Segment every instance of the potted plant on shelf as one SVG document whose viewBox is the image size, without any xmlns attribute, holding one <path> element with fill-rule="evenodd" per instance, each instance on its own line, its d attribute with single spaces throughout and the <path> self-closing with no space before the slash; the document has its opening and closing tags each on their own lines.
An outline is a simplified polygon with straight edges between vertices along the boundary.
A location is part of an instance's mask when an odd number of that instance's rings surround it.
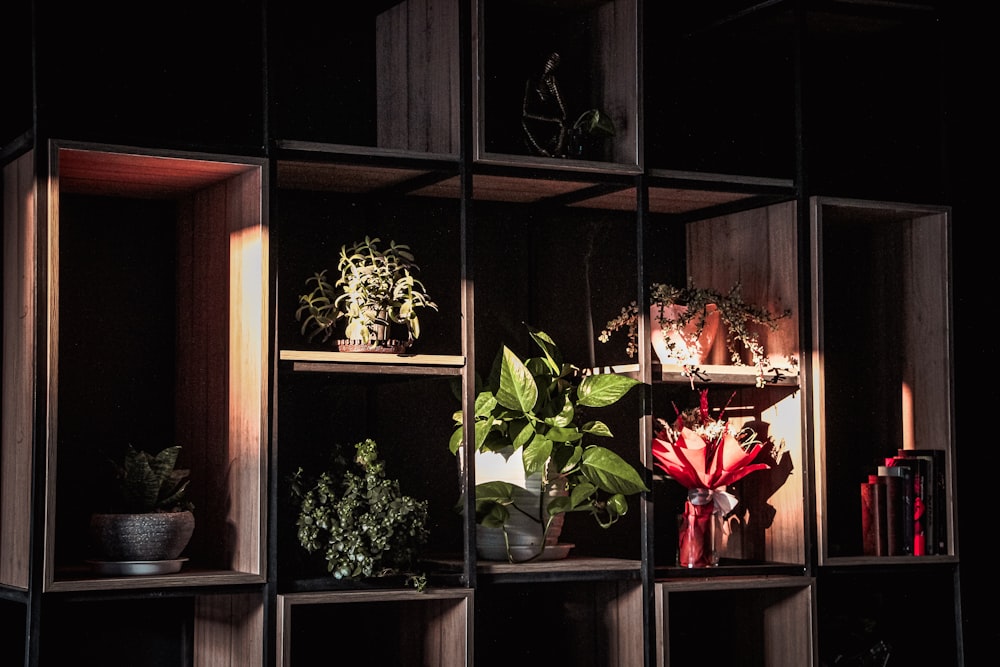
<svg viewBox="0 0 1000 667">
<path fill-rule="evenodd" d="M 764 386 L 764 374 L 771 365 L 755 325 L 764 325 L 773 331 L 778 329 L 778 322 L 791 314 L 790 308 L 776 313 L 762 306 L 748 302 L 743 298 L 741 283 L 735 283 L 726 294 L 710 288 L 697 287 L 692 279 L 682 288 L 667 284 L 652 283 L 649 304 L 652 326 L 651 343 L 661 363 L 682 365 L 686 374 L 692 374 L 697 365 L 704 362 L 713 344 L 719 326 L 724 327 L 726 346 L 733 365 L 745 365 L 742 354 L 746 352 L 757 373 L 757 386 Z M 632 301 L 616 318 L 609 320 L 599 335 L 599 341 L 607 343 L 614 332 L 627 328 L 628 343 L 625 351 L 631 359 L 635 354 L 637 349 L 638 304 Z"/>
<path fill-rule="evenodd" d="M 181 447 L 177 445 L 165 448 L 154 455 L 130 446 L 121 461 L 111 461 L 117 492 L 113 510 L 108 513 L 92 513 L 90 521 L 90 536 L 98 559 L 90 562 L 98 572 L 109 574 L 151 574 L 177 572 L 184 560 L 179 556 L 190 541 L 195 525 L 192 503 L 185 498 L 189 482 L 189 470 L 175 468 Z"/>
<path fill-rule="evenodd" d="M 638 472 L 611 449 L 587 442 L 588 437 L 613 437 L 609 427 L 601 420 L 579 421 L 586 409 L 611 406 L 640 382 L 626 376 L 584 374 L 580 368 L 565 362 L 555 343 L 545 332 L 529 327 L 529 332 L 542 354 L 523 360 L 505 344 L 498 354 L 487 384 L 478 391 L 474 412 L 475 443 L 467 450 L 476 454 L 475 504 L 477 527 L 477 550 L 483 559 L 517 561 L 566 557 L 571 545 L 559 545 L 558 538 L 566 512 L 590 513 L 603 528 L 611 527 L 628 510 L 627 496 L 648 490 Z M 453 413 L 454 429 L 449 445 L 453 454 L 461 454 L 464 435 L 462 410 Z"/>
<path fill-rule="evenodd" d="M 325 269 L 306 280 L 306 284 L 315 285 L 310 292 L 300 295 L 296 319 L 302 323 L 301 332 L 311 341 L 318 337 L 326 343 L 338 329 L 339 320 L 344 320 L 344 338 L 336 340 L 339 351 L 363 351 L 399 353 L 408 348 L 420 335 L 419 308 L 438 309 L 423 284 L 416 276 L 419 271 L 409 246 L 390 241 L 388 247 L 380 247 L 381 239 L 366 236 L 363 240 L 341 247 L 338 263 L 339 278 L 331 284 Z M 406 339 L 392 337 L 392 329 L 398 325 L 406 330 Z"/>
<path fill-rule="evenodd" d="M 379 460 L 376 441 L 368 439 L 354 444 L 355 454 L 350 460 L 344 457 L 339 447 L 333 450 L 328 468 L 316 476 L 307 475 L 300 467 L 291 479 L 291 493 L 298 510 L 296 522 L 298 543 L 309 553 L 321 553 L 330 574 L 337 580 L 354 580 L 402 575 L 409 584 L 422 591 L 426 584 L 426 576 L 413 572 L 420 550 L 428 539 L 427 518 L 427 503 L 402 494 L 397 480 L 386 478 L 384 462 Z"/>
</svg>

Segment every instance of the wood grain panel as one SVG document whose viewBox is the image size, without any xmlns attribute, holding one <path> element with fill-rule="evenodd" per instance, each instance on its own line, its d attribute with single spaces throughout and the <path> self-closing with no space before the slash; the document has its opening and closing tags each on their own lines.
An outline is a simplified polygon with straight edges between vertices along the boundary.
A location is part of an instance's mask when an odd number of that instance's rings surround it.
<svg viewBox="0 0 1000 667">
<path fill-rule="evenodd" d="M 248 593 L 244 594 L 214 594 L 197 596 L 195 601 L 194 660 L 195 667 L 259 667 L 265 664 L 264 657 L 264 602 L 261 594 Z"/>
<path fill-rule="evenodd" d="M 376 57 L 378 121 L 378 147 L 457 155 L 459 149 L 459 116 L 458 107 L 459 59 L 458 3 L 451 0 L 406 0 L 395 5 L 378 16 L 376 22 Z"/>
<path fill-rule="evenodd" d="M 3 374 L 2 441 L 0 445 L 0 531 L 0 583 L 27 590 L 29 581 L 32 487 L 32 457 L 34 445 L 35 338 L 37 290 L 35 268 L 37 264 L 37 226 L 34 152 L 29 152 L 4 167 L 3 172 Z"/>
<path fill-rule="evenodd" d="M 698 286 L 711 287 L 725 293 L 738 282 L 742 285 L 742 294 L 746 301 L 764 306 L 773 312 L 791 309 L 791 316 L 782 320 L 777 332 L 760 325 L 757 329 L 768 356 L 774 365 L 785 367 L 788 355 L 798 352 L 798 287 L 796 209 L 794 201 L 687 224 L 687 264 L 690 275 Z M 719 335 L 710 358 L 713 363 L 729 363 L 723 335 Z M 744 356 L 744 364 L 751 360 Z"/>
<path fill-rule="evenodd" d="M 244 164 L 170 157 L 69 148 L 65 148 L 59 151 L 59 188 L 62 192 L 98 195 L 170 199 L 185 195 L 226 179 L 247 169 Z"/>
<path fill-rule="evenodd" d="M 636 0 L 615 0 L 601 5 L 595 10 L 596 23 L 599 27 L 596 37 L 596 58 L 600 64 L 596 69 L 597 87 L 596 96 L 605 110 L 615 122 L 615 136 L 611 144 L 612 148 L 611 161 L 618 164 L 639 165 L 637 113 L 638 105 L 637 56 L 636 50 L 638 25 Z"/>
</svg>

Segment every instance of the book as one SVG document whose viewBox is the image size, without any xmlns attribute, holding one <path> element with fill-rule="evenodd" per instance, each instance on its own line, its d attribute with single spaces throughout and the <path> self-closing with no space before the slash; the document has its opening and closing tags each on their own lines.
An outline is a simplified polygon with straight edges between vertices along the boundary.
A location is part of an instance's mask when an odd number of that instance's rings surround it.
<svg viewBox="0 0 1000 667">
<path fill-rule="evenodd" d="M 861 514 L 862 544 L 862 553 L 866 556 L 875 556 L 879 555 L 878 551 L 879 537 L 877 515 L 878 517 L 878 506 L 875 494 L 877 482 L 868 481 L 860 483 Z"/>
<path fill-rule="evenodd" d="M 948 551 L 948 514 L 947 475 L 945 458 L 946 454 L 944 450 L 925 448 L 919 449 L 898 449 L 897 456 L 922 458 L 928 462 L 926 493 L 926 508 L 927 554 L 946 555 Z"/>
<path fill-rule="evenodd" d="M 900 478 L 900 500 L 898 520 L 900 524 L 901 542 L 899 546 L 899 553 L 893 555 L 913 555 L 915 542 L 915 511 L 914 478 L 910 466 L 896 464 L 896 457 L 885 459 L 886 474 L 892 476 Z"/>
<path fill-rule="evenodd" d="M 928 475 L 927 466 L 927 461 L 920 457 L 900 457 L 894 457 L 894 466 L 899 467 L 907 467 L 911 472 L 914 500 L 913 504 L 914 540 L 913 555 L 924 555 L 928 553 L 929 543 L 934 541 L 930 538 L 929 525 L 929 508 L 930 500 L 927 494 Z"/>
<path fill-rule="evenodd" d="M 861 483 L 862 531 L 862 538 L 863 554 L 867 556 L 883 556 L 888 555 L 887 531 L 885 527 L 886 521 L 885 484 L 877 475 L 870 475 L 867 482 Z"/>
<path fill-rule="evenodd" d="M 879 465 L 877 469 L 879 480 L 884 480 L 885 494 L 885 530 L 887 537 L 887 555 L 892 556 L 904 555 L 904 547 L 903 530 L 904 520 L 903 495 L 904 477 L 895 473 L 889 474 L 889 466 Z M 906 516 L 906 524 L 911 523 Z"/>
</svg>

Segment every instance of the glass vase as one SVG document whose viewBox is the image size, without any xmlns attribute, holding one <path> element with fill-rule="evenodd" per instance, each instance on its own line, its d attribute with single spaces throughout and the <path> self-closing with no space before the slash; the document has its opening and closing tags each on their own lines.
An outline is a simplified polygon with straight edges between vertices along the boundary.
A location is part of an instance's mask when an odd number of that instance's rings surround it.
<svg viewBox="0 0 1000 667">
<path fill-rule="evenodd" d="M 713 500 L 712 490 L 705 488 L 688 489 L 688 496 L 683 513 L 678 516 L 678 551 L 677 564 L 681 567 L 693 568 L 714 567 L 719 564 L 719 542 L 722 532 L 721 515 Z"/>
</svg>

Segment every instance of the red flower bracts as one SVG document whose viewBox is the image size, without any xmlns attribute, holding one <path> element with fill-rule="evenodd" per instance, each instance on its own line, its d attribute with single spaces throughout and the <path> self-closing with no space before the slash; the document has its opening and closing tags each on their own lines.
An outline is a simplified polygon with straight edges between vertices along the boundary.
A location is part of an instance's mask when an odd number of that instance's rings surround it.
<svg viewBox="0 0 1000 667">
<path fill-rule="evenodd" d="M 707 390 L 701 390 L 700 409 L 697 415 L 679 412 L 673 427 L 660 420 L 661 429 L 654 434 L 652 449 L 655 464 L 671 477 L 689 489 L 695 488 L 720 489 L 741 479 L 749 473 L 771 467 L 765 463 L 753 463 L 763 445 L 757 438 L 756 432 L 748 428 L 736 431 L 723 419 L 724 411 L 716 421 L 711 419 L 708 406 Z"/>
</svg>

